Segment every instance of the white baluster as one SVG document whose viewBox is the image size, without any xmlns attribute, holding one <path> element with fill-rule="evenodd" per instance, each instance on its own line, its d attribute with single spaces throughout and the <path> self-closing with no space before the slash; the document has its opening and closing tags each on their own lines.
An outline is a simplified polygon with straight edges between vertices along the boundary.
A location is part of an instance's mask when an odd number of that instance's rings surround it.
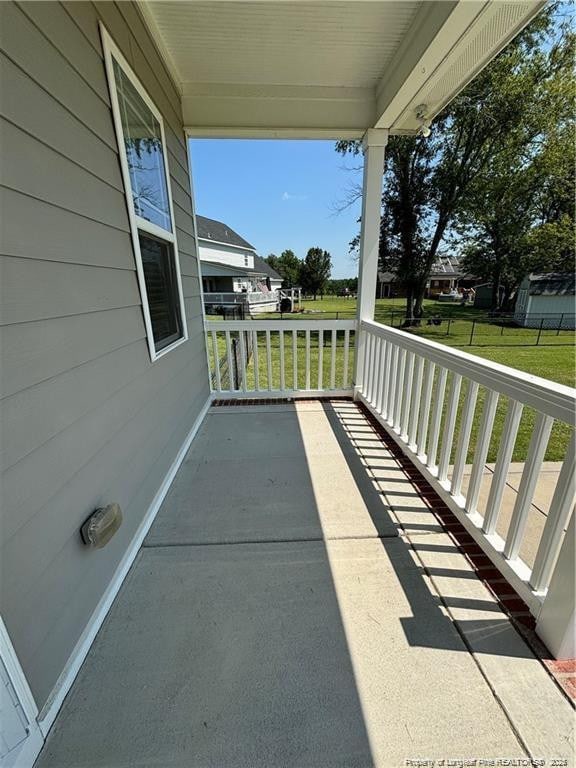
<svg viewBox="0 0 576 768">
<path fill-rule="evenodd" d="M 537 593 L 545 590 L 549 585 L 554 567 L 565 531 L 575 504 L 576 485 L 575 481 L 576 461 L 576 438 L 573 430 L 566 455 L 560 472 L 540 542 L 535 559 L 530 581 L 532 587 Z"/>
<path fill-rule="evenodd" d="M 438 376 L 436 384 L 435 399 L 431 423 L 430 444 L 427 465 L 431 470 L 435 470 L 439 439 L 447 377 L 447 370 L 444 368 L 439 368 Z"/>
<path fill-rule="evenodd" d="M 318 390 L 323 391 L 323 356 L 324 336 L 323 331 L 321 328 L 318 332 Z"/>
<path fill-rule="evenodd" d="M 410 414 L 412 403 L 412 392 L 414 371 L 415 359 L 414 353 L 408 351 L 406 361 L 405 374 L 403 386 L 404 394 L 404 398 L 401 416 L 400 429 L 400 436 L 402 440 L 408 441 L 408 429 Z"/>
<path fill-rule="evenodd" d="M 247 360 L 245 344 L 244 332 L 240 330 L 239 334 L 240 356 L 241 372 L 241 383 L 242 391 L 247 392 L 246 373 L 246 360 Z"/>
<path fill-rule="evenodd" d="M 380 372 L 380 384 L 376 407 L 378 413 L 382 415 L 386 399 L 389 361 L 390 345 L 386 340 L 382 340 L 382 348 Z"/>
<path fill-rule="evenodd" d="M 404 381 L 407 353 L 405 349 L 400 349 L 399 354 L 397 371 L 396 375 L 395 396 L 395 404 L 393 420 L 393 426 L 396 432 L 399 432 L 400 428 L 400 423 L 404 393 Z"/>
<path fill-rule="evenodd" d="M 458 374 L 453 373 L 452 376 L 452 382 L 447 407 L 446 419 L 444 429 L 438 473 L 438 480 L 441 482 L 446 481 L 449 462 L 452 449 L 455 428 L 458 410 L 462 377 Z"/>
<path fill-rule="evenodd" d="M 378 384 L 381 342 L 381 338 L 375 335 L 373 348 L 372 369 L 371 392 L 371 397 L 370 401 L 373 406 L 375 404 Z"/>
<path fill-rule="evenodd" d="M 267 375 L 267 387 L 269 391 L 273 389 L 272 374 L 271 347 L 271 337 L 270 332 L 268 329 L 265 333 L 266 347 L 266 353 Z"/>
<path fill-rule="evenodd" d="M 408 428 L 408 445 L 413 451 L 417 450 L 416 440 L 417 436 L 418 417 L 422 405 L 421 400 L 423 378 L 424 358 L 417 356 L 415 363 L 411 401 L 411 407 Z"/>
<path fill-rule="evenodd" d="M 222 390 L 221 383 L 220 364 L 218 351 L 217 338 L 216 331 L 212 330 L 211 333 L 213 353 L 214 367 L 215 376 L 216 380 L 216 390 L 221 393 Z"/>
<path fill-rule="evenodd" d="M 500 513 L 502 499 L 522 413 L 523 407 L 521 403 L 511 400 L 509 404 L 493 476 L 490 488 L 482 529 L 486 535 L 494 534 Z"/>
<path fill-rule="evenodd" d="M 259 362 L 258 339 L 258 335 L 257 331 L 252 331 L 253 343 L 253 356 L 254 372 L 255 390 L 260 392 L 259 377 Z"/>
<path fill-rule="evenodd" d="M 305 389 L 310 391 L 310 330 L 307 329 L 305 332 L 305 352 L 306 356 L 305 365 Z"/>
<path fill-rule="evenodd" d="M 299 389 L 298 384 L 298 369 L 297 346 L 297 331 L 293 330 L 292 333 L 292 349 L 293 371 L 293 388 L 295 392 Z"/>
<path fill-rule="evenodd" d="M 348 386 L 349 364 L 349 357 L 350 335 L 350 331 L 346 328 L 344 335 L 344 348 L 343 371 L 343 387 L 345 390 Z"/>
<path fill-rule="evenodd" d="M 391 424 L 393 423 L 393 419 L 396 403 L 396 391 L 397 371 L 399 354 L 399 350 L 398 346 L 394 344 L 392 348 L 391 362 L 388 373 L 388 390 L 386 410 L 386 420 Z"/>
<path fill-rule="evenodd" d="M 460 429 L 451 482 L 451 494 L 459 497 L 461 490 L 464 468 L 467 456 L 473 422 L 477 400 L 479 385 L 475 382 L 469 380 L 467 393 L 464 406 Z"/>
<path fill-rule="evenodd" d="M 230 392 L 235 390 L 234 376 L 233 375 L 234 372 L 232 360 L 232 347 L 230 331 L 226 330 L 225 333 L 226 346 L 227 362 L 228 366 L 229 388 Z"/>
<path fill-rule="evenodd" d="M 541 468 L 554 420 L 548 416 L 538 413 L 520 483 L 504 549 L 504 556 L 511 560 L 517 557 L 521 546 Z"/>
<path fill-rule="evenodd" d="M 331 333 L 331 355 L 330 378 L 330 387 L 333 391 L 336 386 L 336 363 L 337 341 L 337 332 L 334 328 Z"/>
<path fill-rule="evenodd" d="M 280 329 L 279 334 L 280 356 L 280 388 L 282 391 L 286 391 L 285 376 L 285 364 L 284 335 L 284 331 Z"/>
<path fill-rule="evenodd" d="M 466 495 L 466 510 L 470 516 L 476 513 L 483 474 L 488 453 L 497 406 L 499 397 L 498 393 L 491 390 L 487 390 L 481 423 L 476 445 L 470 479 Z"/>
<path fill-rule="evenodd" d="M 436 366 L 432 361 L 428 360 L 426 363 L 426 370 L 423 387 L 422 404 L 418 427 L 417 444 L 416 448 L 419 458 L 424 462 L 426 454 L 426 446 L 428 434 L 431 404 L 435 370 Z"/>
</svg>

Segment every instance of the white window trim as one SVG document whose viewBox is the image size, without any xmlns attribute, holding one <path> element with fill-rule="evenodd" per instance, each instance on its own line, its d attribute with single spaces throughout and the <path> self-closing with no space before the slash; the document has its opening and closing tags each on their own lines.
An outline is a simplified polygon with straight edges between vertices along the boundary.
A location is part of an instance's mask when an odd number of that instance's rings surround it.
<svg viewBox="0 0 576 768">
<path fill-rule="evenodd" d="M 165 137 L 163 117 L 151 99 L 104 25 L 100 22 L 100 29 L 113 116 L 129 218 L 132 242 L 134 253 L 150 358 L 154 362 L 188 340 L 188 335 L 175 223 L 167 149 Z M 112 57 L 117 61 L 136 90 L 157 120 L 160 127 L 168 199 L 170 212 L 171 232 L 137 215 L 134 207 L 128 161 L 125 148 L 116 83 L 113 68 Z M 157 351 L 155 346 L 138 233 L 140 229 L 170 243 L 173 249 L 182 332 L 182 336 L 169 345 Z"/>
</svg>

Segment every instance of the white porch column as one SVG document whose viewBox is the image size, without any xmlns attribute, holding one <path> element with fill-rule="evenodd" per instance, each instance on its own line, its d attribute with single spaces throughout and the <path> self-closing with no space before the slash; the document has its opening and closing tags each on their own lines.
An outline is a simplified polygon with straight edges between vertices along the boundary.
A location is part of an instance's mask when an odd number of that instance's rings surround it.
<svg viewBox="0 0 576 768">
<path fill-rule="evenodd" d="M 564 539 L 551 580 L 550 585 L 537 620 L 536 631 L 556 659 L 569 659 L 576 657 L 575 588 L 576 577 L 575 570 L 575 541 L 576 537 L 575 524 L 576 514 L 573 514 Z"/>
<path fill-rule="evenodd" d="M 358 325 L 363 320 L 374 320 L 374 315 L 377 279 L 382 187 L 382 177 L 384 168 L 385 148 L 388 141 L 388 131 L 384 129 L 369 129 L 364 136 L 363 141 L 364 163 L 360 245 L 359 250 L 359 265 L 357 311 Z M 357 331 L 354 373 L 355 392 L 362 387 L 364 352 L 364 340 L 361 333 Z"/>
</svg>

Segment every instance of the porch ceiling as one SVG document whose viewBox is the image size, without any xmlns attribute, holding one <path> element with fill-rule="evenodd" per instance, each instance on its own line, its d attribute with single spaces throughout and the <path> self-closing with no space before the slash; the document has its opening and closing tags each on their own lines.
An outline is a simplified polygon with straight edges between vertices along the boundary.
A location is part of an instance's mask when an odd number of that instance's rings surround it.
<svg viewBox="0 0 576 768">
<path fill-rule="evenodd" d="M 427 104 L 432 117 L 536 14 L 543 0 L 517 0 L 511 3 L 480 0 L 380 0 L 345 2 L 341 0 L 228 2 L 193 0 L 178 2 L 141 0 L 141 10 L 181 92 L 184 121 L 191 135 L 255 135 L 307 137 L 359 136 L 370 127 L 387 128 L 396 133 L 415 132 L 418 128 L 414 110 L 421 104 Z"/>
</svg>

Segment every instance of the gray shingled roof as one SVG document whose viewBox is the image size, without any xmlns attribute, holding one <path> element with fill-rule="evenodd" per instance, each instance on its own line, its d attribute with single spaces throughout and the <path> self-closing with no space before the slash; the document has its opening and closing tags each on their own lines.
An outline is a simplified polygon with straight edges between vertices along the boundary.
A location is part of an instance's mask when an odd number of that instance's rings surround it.
<svg viewBox="0 0 576 768">
<path fill-rule="evenodd" d="M 216 242 L 224 243 L 250 249 L 254 251 L 254 247 L 224 223 L 197 214 L 196 218 L 199 238 Z M 261 274 L 265 274 L 275 279 L 282 279 L 282 277 L 258 255 L 254 252 L 254 269 L 243 269 L 242 272 Z"/>
<path fill-rule="evenodd" d="M 226 224 L 197 214 L 196 218 L 199 238 L 255 250 L 254 246 L 239 235 Z"/>
<path fill-rule="evenodd" d="M 282 280 L 281 275 L 274 270 L 267 262 L 258 255 L 254 254 L 254 272 L 262 272 L 266 274 L 272 278 Z"/>
<path fill-rule="evenodd" d="M 529 278 L 530 282 L 529 291 L 529 295 L 574 295 L 576 292 L 576 273 L 550 273 L 548 274 L 532 274 Z"/>
</svg>

